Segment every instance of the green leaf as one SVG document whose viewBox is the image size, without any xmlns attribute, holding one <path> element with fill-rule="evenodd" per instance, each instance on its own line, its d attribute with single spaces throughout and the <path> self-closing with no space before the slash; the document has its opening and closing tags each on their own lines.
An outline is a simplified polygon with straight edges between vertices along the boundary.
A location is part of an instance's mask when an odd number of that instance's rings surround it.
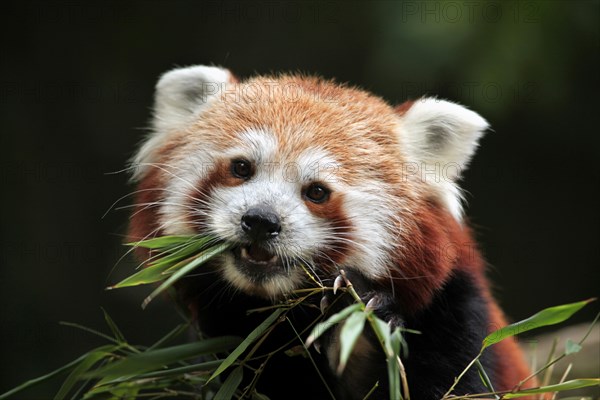
<svg viewBox="0 0 600 400">
<path fill-rule="evenodd" d="M 84 398 L 94 398 L 93 396 L 101 393 L 105 393 L 109 392 L 114 394 L 116 389 L 127 388 L 127 390 L 134 388 L 144 389 L 166 387 L 172 386 L 175 379 L 185 379 L 190 380 L 192 377 L 187 373 L 202 371 L 210 371 L 217 367 L 223 360 L 215 360 L 202 363 L 152 372 L 134 376 L 116 378 L 116 379 L 102 383 L 89 390 L 86 394 Z M 162 382 L 150 387 L 145 383 Z M 207 377 L 203 377 L 202 385 Z M 162 378 L 171 378 L 171 380 Z M 162 379 L 160 382 L 156 379 Z"/>
<path fill-rule="evenodd" d="M 182 375 L 186 374 L 190 372 L 205 371 L 209 371 L 215 369 L 225 360 L 221 359 L 219 360 L 208 361 L 204 362 L 180 367 L 151 372 L 140 375 L 137 378 L 141 379 Z"/>
<path fill-rule="evenodd" d="M 278 308 L 248 335 L 238 346 L 223 362 L 212 375 L 209 380 L 209 382 L 219 375 L 237 360 L 240 355 L 257 339 L 277 320 L 283 311 L 283 308 Z"/>
<path fill-rule="evenodd" d="M 484 349 L 509 337 L 541 327 L 560 323 L 568 319 L 576 312 L 595 299 L 590 299 L 583 301 L 547 308 L 524 320 L 514 323 L 489 334 L 483 341 L 483 349 Z"/>
<path fill-rule="evenodd" d="M 396 328 L 390 337 L 390 341 L 394 357 L 395 358 L 399 356 L 401 347 L 404 343 L 404 341 L 401 333 L 399 328 Z"/>
<path fill-rule="evenodd" d="M 479 359 L 476 359 L 475 364 L 477 368 L 479 375 L 480 378 L 486 387 L 490 392 L 495 392 L 495 390 L 490 379 L 485 370 Z M 494 395 L 495 400 L 500 398 L 498 395 Z"/>
<path fill-rule="evenodd" d="M 582 348 L 583 347 L 579 344 L 575 342 L 570 339 L 567 339 L 565 346 L 566 348 L 565 352 L 567 356 L 568 355 L 579 352 Z"/>
<path fill-rule="evenodd" d="M 157 282 L 165 279 L 165 277 L 162 273 L 167 269 L 168 269 L 170 265 L 155 265 L 146 267 L 116 284 L 106 288 L 109 290 L 146 284 Z"/>
<path fill-rule="evenodd" d="M 241 339 L 228 336 L 208 339 L 192 343 L 180 345 L 148 351 L 132 355 L 101 368 L 88 375 L 91 377 L 102 377 L 104 383 L 113 379 L 124 377 L 130 377 L 158 369 L 170 364 L 199 356 L 204 354 L 219 353 L 230 349 L 238 344 Z"/>
<path fill-rule="evenodd" d="M 147 350 L 151 350 L 162 347 L 164 345 L 188 330 L 190 326 L 188 323 L 178 325 L 168 333 L 148 348 Z"/>
<path fill-rule="evenodd" d="M 551 385 L 546 386 L 537 388 L 527 389 L 515 393 L 511 393 L 503 395 L 503 398 L 507 399 L 527 396 L 533 394 L 556 392 L 594 386 L 600 386 L 600 378 L 595 379 L 577 379 L 565 382 L 559 384 Z"/>
<path fill-rule="evenodd" d="M 173 246 L 187 243 L 191 241 L 196 240 L 197 236 L 183 235 L 175 235 L 171 236 L 165 236 L 144 240 L 136 242 L 127 243 L 126 246 L 141 247 L 149 249 L 159 249 Z"/>
<path fill-rule="evenodd" d="M 379 318 L 373 313 L 371 313 L 369 318 L 371 326 L 381 343 L 382 343 L 386 358 L 387 366 L 389 389 L 389 399 L 402 399 L 401 388 L 401 379 L 399 366 L 397 361 L 401 348 L 404 344 L 404 340 L 402 336 L 400 328 L 397 327 L 392 333 L 391 328 L 386 322 Z"/>
<path fill-rule="evenodd" d="M 83 360 L 76 366 L 63 383 L 57 394 L 55 395 L 54 400 L 60 400 L 64 399 L 78 381 L 83 378 L 83 375 L 93 366 L 106 357 L 111 356 L 113 351 L 117 350 L 121 346 L 107 345 L 98 348 L 86 354 Z"/>
<path fill-rule="evenodd" d="M 202 238 L 204 239 L 191 242 L 185 245 L 179 246 L 166 250 L 150 262 L 150 265 L 173 265 L 186 259 L 193 255 L 198 253 L 206 248 L 210 238 Z"/>
<path fill-rule="evenodd" d="M 115 289 L 134 286 L 162 281 L 167 278 L 165 274 L 170 274 L 180 267 L 184 267 L 187 260 L 192 261 L 201 254 L 191 259 L 190 255 L 197 253 L 205 246 L 209 239 L 204 237 L 179 248 L 173 249 L 171 254 L 162 255 L 153 261 L 146 267 L 134 274 L 128 277 L 115 285 L 109 287 L 106 289 Z"/>
<path fill-rule="evenodd" d="M 403 397 L 401 394 L 401 382 L 400 371 L 397 359 L 399 356 L 401 347 L 404 341 L 399 328 L 396 328 L 390 336 L 390 346 L 392 350 L 392 354 L 388 358 L 388 374 L 390 378 L 392 383 L 390 389 L 390 395 L 395 396 L 393 398 L 402 399 Z"/>
<path fill-rule="evenodd" d="M 389 391 L 390 399 L 402 399 L 401 390 L 401 383 L 399 367 L 395 357 L 389 357 L 387 360 L 387 366 L 389 387 Z"/>
<path fill-rule="evenodd" d="M 106 311 L 103 307 L 102 309 L 105 320 L 116 340 L 120 343 L 125 343 L 127 342 L 124 336 L 114 321 Z"/>
<path fill-rule="evenodd" d="M 372 314 L 372 320 L 375 324 L 371 326 L 381 338 L 383 342 L 386 355 L 386 357 L 390 357 L 393 353 L 393 348 L 391 344 L 391 335 L 390 326 L 384 321 L 379 318 L 374 314 Z"/>
<path fill-rule="evenodd" d="M 61 325 L 70 327 L 82 330 L 89 333 L 93 334 L 114 343 L 118 344 L 118 341 L 114 338 L 110 336 L 96 330 L 95 329 L 80 325 L 81 324 L 71 323 L 73 322 L 60 321 L 59 324 Z"/>
<path fill-rule="evenodd" d="M 133 400 L 138 398 L 137 395 L 141 390 L 147 390 L 167 388 L 172 386 L 174 382 L 164 381 L 147 380 L 143 381 L 123 382 L 116 385 L 111 385 L 95 386 L 84 394 L 83 400 L 93 399 L 94 400 L 102 399 L 117 400 Z M 109 393 L 112 396 L 108 396 Z"/>
<path fill-rule="evenodd" d="M 201 265 L 222 252 L 229 248 L 230 244 L 224 243 L 208 249 L 199 254 L 198 257 L 174 273 L 156 289 L 146 298 L 142 304 L 142 308 L 145 308 L 157 295 L 161 293 L 182 277 L 200 265 Z"/>
<path fill-rule="evenodd" d="M 306 347 L 310 347 L 311 344 L 330 328 L 346 318 L 355 311 L 360 310 L 362 306 L 358 303 L 354 303 L 337 313 L 333 315 L 325 321 L 318 324 L 314 327 L 307 339 L 305 343 Z"/>
<path fill-rule="evenodd" d="M 219 390 L 215 395 L 214 400 L 229 400 L 233 398 L 238 387 L 241 383 L 243 378 L 243 366 L 238 366 L 240 367 L 235 368 L 227 378 Z"/>
<path fill-rule="evenodd" d="M 18 386 L 0 395 L 0 400 L 6 399 L 26 389 L 42 383 L 66 372 L 75 367 L 85 360 L 89 353 L 87 353 L 59 368 L 45 375 L 29 380 Z"/>
<path fill-rule="evenodd" d="M 360 310 L 351 314 L 346 320 L 342 327 L 340 334 L 340 360 L 338 368 L 338 374 L 342 373 L 345 367 L 354 347 L 364 328 L 367 314 L 364 311 Z"/>
</svg>

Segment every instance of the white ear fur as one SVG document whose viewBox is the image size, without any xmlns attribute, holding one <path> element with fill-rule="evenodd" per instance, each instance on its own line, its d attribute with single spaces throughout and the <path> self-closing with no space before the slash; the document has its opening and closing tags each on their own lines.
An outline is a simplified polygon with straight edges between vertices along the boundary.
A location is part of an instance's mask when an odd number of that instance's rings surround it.
<svg viewBox="0 0 600 400">
<path fill-rule="evenodd" d="M 460 190 L 455 182 L 460 178 L 461 172 L 465 170 L 478 145 L 479 140 L 489 126 L 486 120 L 474 112 L 454 103 L 433 98 L 424 98 L 416 101 L 401 117 L 401 136 L 411 163 L 415 163 L 415 171 L 419 171 L 422 180 L 431 185 L 440 195 L 455 218 L 460 219 L 462 212 Z"/>
<path fill-rule="evenodd" d="M 144 173 L 149 163 L 153 162 L 155 151 L 161 147 L 169 133 L 175 130 L 184 128 L 188 124 L 193 121 L 224 88 L 226 84 L 232 81 L 232 75 L 227 69 L 205 66 L 194 66 L 184 68 L 174 69 L 163 74 L 156 85 L 154 108 L 152 126 L 153 130 L 148 136 L 132 161 L 134 168 L 133 179 L 138 180 Z"/>
</svg>

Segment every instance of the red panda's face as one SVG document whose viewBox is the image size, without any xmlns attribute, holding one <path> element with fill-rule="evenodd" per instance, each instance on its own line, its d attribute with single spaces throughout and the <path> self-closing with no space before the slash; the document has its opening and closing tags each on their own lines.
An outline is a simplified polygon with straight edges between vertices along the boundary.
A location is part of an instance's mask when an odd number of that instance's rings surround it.
<svg viewBox="0 0 600 400">
<path fill-rule="evenodd" d="M 444 147 L 445 135 L 460 135 L 460 119 L 435 120 L 444 110 L 414 106 L 402 115 L 377 98 L 358 90 L 315 79 L 291 76 L 275 78 L 257 78 L 244 83 L 234 83 L 228 71 L 209 67 L 194 67 L 173 71 L 163 76 L 157 87 L 154 132 L 142 147 L 135 160 L 137 179 L 150 207 L 141 208 L 132 222 L 131 234 L 140 239 L 148 235 L 207 234 L 233 244 L 232 250 L 221 255 L 218 261 L 222 278 L 236 288 L 251 294 L 274 298 L 282 296 L 308 282 L 310 274 L 316 279 L 333 276 L 338 267 L 355 268 L 371 279 L 386 278 L 393 255 L 398 252 L 415 222 L 411 212 L 426 198 L 435 197 L 458 217 L 457 187 L 453 184 L 456 176 L 446 177 L 446 182 L 424 182 L 415 171 L 425 167 L 432 152 L 446 152 L 464 165 L 472 153 L 474 145 L 450 149 Z M 480 132 L 486 125 L 480 117 L 451 103 L 441 102 L 448 108 L 457 107 L 467 114 Z M 422 129 L 425 124 L 433 127 L 425 142 L 402 133 Z"/>
</svg>

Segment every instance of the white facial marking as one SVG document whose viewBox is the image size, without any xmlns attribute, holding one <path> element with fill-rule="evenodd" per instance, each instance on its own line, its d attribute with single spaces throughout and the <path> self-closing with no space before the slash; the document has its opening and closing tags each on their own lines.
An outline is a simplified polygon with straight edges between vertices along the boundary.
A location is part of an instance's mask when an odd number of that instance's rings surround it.
<svg viewBox="0 0 600 400">
<path fill-rule="evenodd" d="M 255 172 L 250 179 L 235 186 L 215 186 L 203 206 L 206 225 L 203 232 L 234 243 L 246 243 L 247 239 L 241 227 L 241 219 L 248 209 L 261 205 L 269 206 L 280 218 L 281 230 L 278 236 L 267 244 L 266 248 L 281 259 L 285 273 L 277 274 L 270 279 L 255 282 L 236 267 L 233 254 L 223 254 L 222 273 L 225 279 L 238 289 L 272 298 L 287 294 L 308 279 L 302 267 L 312 270 L 313 275 L 319 276 L 319 266 L 313 264 L 317 257 L 325 255 L 338 255 L 332 245 L 340 241 L 348 244 L 342 268 L 353 268 L 372 278 L 386 278 L 390 252 L 397 239 L 392 236 L 397 222 L 393 200 L 388 194 L 391 188 L 376 180 L 361 182 L 360 187 L 353 187 L 339 178 L 341 164 L 326 150 L 316 147 L 306 149 L 293 159 L 284 159 L 289 149 L 281 149 L 276 137 L 266 129 L 251 129 L 241 133 L 239 143 L 219 155 L 214 149 L 204 147 L 185 159 L 185 165 L 170 166 L 166 200 L 159 213 L 165 234 L 197 234 L 199 229 L 190 223 L 190 216 L 201 211 L 190 209 L 190 197 L 198 187 L 198 182 L 209 173 L 211 164 L 218 160 L 233 160 L 241 157 L 253 163 Z M 311 182 L 321 182 L 343 197 L 343 212 L 351 227 L 352 237 L 342 236 L 332 222 L 311 213 L 301 191 Z"/>
<path fill-rule="evenodd" d="M 301 269 L 297 268 L 288 270 L 286 275 L 274 275 L 265 281 L 258 284 L 253 282 L 239 270 L 235 263 L 233 256 L 229 254 L 223 255 L 222 273 L 226 280 L 235 287 L 247 293 L 254 293 L 264 297 L 268 297 L 273 299 L 277 299 L 286 294 L 290 293 L 299 286 L 304 278 Z"/>
</svg>

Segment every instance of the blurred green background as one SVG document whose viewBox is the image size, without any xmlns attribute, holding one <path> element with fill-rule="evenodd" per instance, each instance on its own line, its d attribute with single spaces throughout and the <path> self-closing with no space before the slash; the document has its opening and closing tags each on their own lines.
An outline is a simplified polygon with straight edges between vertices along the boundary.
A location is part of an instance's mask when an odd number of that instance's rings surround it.
<svg viewBox="0 0 600 400">
<path fill-rule="evenodd" d="M 463 182 L 469 203 L 467 212 L 478 234 L 500 302 L 512 319 L 520 319 L 548 306 L 599 295 L 598 199 L 600 138 L 598 134 L 599 44 L 599 1 L 420 1 L 318 2 L 314 1 L 198 2 L 155 0 L 132 2 L 23 1 L 2 3 L 0 75 L 1 154 L 0 313 L 0 393 L 23 381 L 54 369 L 101 342 L 92 335 L 57 324 L 65 320 L 104 330 L 101 306 L 108 310 L 131 342 L 148 344 L 170 330 L 179 319 L 170 305 L 158 302 L 142 312 L 139 305 L 147 289 L 106 292 L 102 288 L 131 272 L 132 260 L 123 261 L 110 273 L 124 251 L 121 243 L 129 212 L 114 210 L 102 216 L 114 201 L 131 191 L 126 174 L 106 174 L 124 168 L 147 127 L 155 82 L 160 73 L 176 66 L 215 63 L 229 68 L 240 77 L 276 71 L 305 71 L 356 84 L 396 103 L 426 94 L 451 99 L 476 110 L 489 120 L 494 130 L 487 135 Z M 595 304 L 578 315 L 575 321 L 590 321 L 599 307 Z M 53 386 L 30 392 L 27 398 L 49 398 Z"/>
</svg>

